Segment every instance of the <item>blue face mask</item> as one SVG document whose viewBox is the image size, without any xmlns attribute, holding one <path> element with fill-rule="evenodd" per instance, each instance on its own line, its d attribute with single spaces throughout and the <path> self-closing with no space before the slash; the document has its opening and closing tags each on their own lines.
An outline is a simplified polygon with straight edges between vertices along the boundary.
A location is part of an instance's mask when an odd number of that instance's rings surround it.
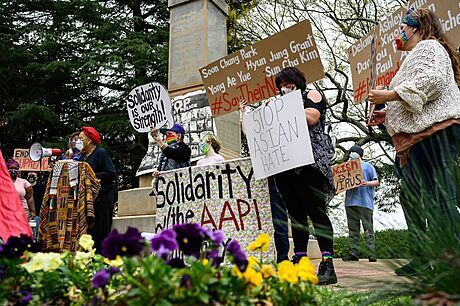
<svg viewBox="0 0 460 306">
<path fill-rule="evenodd" d="M 349 160 L 354 160 L 359 158 L 361 156 L 356 152 L 351 152 L 349 156 Z"/>
</svg>

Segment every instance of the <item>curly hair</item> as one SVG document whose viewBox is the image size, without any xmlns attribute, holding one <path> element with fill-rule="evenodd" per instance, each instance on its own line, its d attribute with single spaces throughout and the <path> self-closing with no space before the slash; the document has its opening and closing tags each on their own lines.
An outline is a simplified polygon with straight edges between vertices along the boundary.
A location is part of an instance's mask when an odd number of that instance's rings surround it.
<svg viewBox="0 0 460 306">
<path fill-rule="evenodd" d="M 426 8 L 418 8 L 420 9 L 409 11 L 407 15 L 414 15 L 412 16 L 420 21 L 420 26 L 418 30 L 421 40 L 433 39 L 438 41 L 445 49 L 449 55 L 452 65 L 454 73 L 456 83 L 460 86 L 460 67 L 459 56 L 455 49 L 452 45 L 448 40 L 444 32 L 440 21 L 438 17 L 430 10 Z"/>
</svg>

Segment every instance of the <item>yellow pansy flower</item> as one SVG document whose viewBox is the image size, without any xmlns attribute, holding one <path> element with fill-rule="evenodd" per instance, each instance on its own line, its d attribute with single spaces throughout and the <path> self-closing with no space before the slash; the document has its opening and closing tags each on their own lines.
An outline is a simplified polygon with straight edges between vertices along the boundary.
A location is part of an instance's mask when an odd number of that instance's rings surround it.
<svg viewBox="0 0 460 306">
<path fill-rule="evenodd" d="M 207 265 L 209 261 L 208 259 L 204 258 L 202 261 L 203 266 L 204 265 Z"/>
<path fill-rule="evenodd" d="M 272 265 L 263 264 L 261 267 L 260 272 L 262 273 L 263 277 L 264 278 L 268 278 L 273 275 L 275 274 L 275 273 L 274 269 Z"/>
<path fill-rule="evenodd" d="M 63 264 L 63 262 L 60 257 L 61 255 L 58 253 L 44 253 L 40 252 L 35 254 L 29 262 L 23 265 L 26 270 L 30 273 L 32 273 L 39 270 L 48 271 L 54 270 Z"/>
<path fill-rule="evenodd" d="M 293 263 L 287 260 L 285 260 L 278 265 L 278 278 L 283 282 L 288 282 L 293 284 L 297 284 L 298 280 L 296 268 Z"/>
<path fill-rule="evenodd" d="M 79 241 L 79 245 L 85 250 L 90 251 L 94 245 L 94 242 L 91 235 L 87 234 L 83 234 L 80 238 Z"/>
<path fill-rule="evenodd" d="M 119 255 L 118 254 L 114 260 L 107 259 L 109 258 L 104 258 L 104 263 L 108 264 L 110 266 L 119 267 L 123 265 L 123 260 L 121 256 Z"/>
<path fill-rule="evenodd" d="M 243 274 L 244 279 L 251 284 L 255 286 L 260 286 L 262 283 L 262 274 L 254 269 L 252 268 L 248 268 Z"/>
<path fill-rule="evenodd" d="M 255 241 L 251 242 L 248 246 L 248 250 L 253 251 L 257 251 L 266 252 L 268 249 L 270 242 L 270 236 L 267 234 L 262 234 L 258 236 Z"/>
</svg>

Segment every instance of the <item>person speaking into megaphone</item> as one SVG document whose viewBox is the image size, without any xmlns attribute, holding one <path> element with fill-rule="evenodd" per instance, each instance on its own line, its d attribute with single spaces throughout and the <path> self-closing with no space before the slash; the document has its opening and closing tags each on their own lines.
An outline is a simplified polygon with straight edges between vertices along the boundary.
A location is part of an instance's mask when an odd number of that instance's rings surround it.
<svg viewBox="0 0 460 306">
<path fill-rule="evenodd" d="M 116 170 L 111 157 L 105 149 L 99 146 L 101 142 L 100 134 L 93 127 L 83 126 L 79 135 L 82 145 L 78 144 L 81 148 L 80 156 L 79 160 L 87 162 L 91 167 L 95 173 L 96 177 L 100 180 L 101 186 L 98 196 L 94 202 L 95 218 L 95 224 L 93 228 L 89 230 L 95 243 L 94 246 L 100 254 L 102 242 L 109 234 L 112 226 L 115 191 L 116 191 L 114 180 L 116 175 Z"/>
</svg>

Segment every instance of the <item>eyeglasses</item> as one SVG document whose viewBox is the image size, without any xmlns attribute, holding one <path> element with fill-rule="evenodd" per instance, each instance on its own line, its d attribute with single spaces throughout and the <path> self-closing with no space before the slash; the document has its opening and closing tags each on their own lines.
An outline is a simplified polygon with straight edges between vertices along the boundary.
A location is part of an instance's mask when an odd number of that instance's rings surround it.
<svg viewBox="0 0 460 306">
<path fill-rule="evenodd" d="M 7 171 L 11 174 L 17 174 L 18 172 L 18 170 L 14 169 L 10 169 Z"/>
</svg>

